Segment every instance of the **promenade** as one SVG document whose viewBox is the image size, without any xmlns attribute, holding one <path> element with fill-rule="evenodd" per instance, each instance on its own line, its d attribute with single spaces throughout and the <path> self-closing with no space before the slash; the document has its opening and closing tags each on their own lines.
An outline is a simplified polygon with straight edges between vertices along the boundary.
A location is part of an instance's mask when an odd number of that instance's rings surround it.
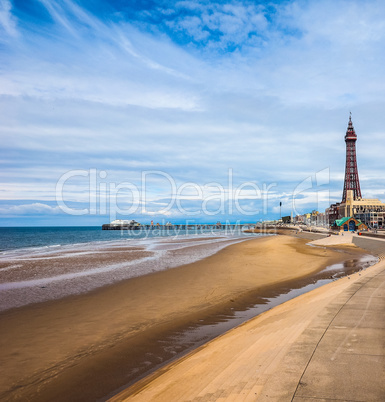
<svg viewBox="0 0 385 402">
<path fill-rule="evenodd" d="M 280 305 L 221 336 L 129 388 L 111 400 L 118 401 L 301 401 L 385 401 L 385 261 L 383 257 L 385 242 L 380 240 L 363 239 L 353 236 L 352 243 L 359 243 L 367 249 L 375 251 L 381 256 L 380 262 L 367 270 L 328 284 Z"/>
</svg>

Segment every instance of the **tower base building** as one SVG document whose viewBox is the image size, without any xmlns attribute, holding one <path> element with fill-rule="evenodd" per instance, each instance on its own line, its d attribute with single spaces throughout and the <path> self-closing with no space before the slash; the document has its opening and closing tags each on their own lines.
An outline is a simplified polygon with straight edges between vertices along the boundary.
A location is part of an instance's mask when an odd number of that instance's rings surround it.
<svg viewBox="0 0 385 402">
<path fill-rule="evenodd" d="M 352 190 L 348 190 L 346 193 L 346 201 L 339 205 L 339 218 L 349 217 L 353 216 L 370 227 L 373 228 L 383 227 L 385 223 L 385 203 L 383 203 L 378 199 L 368 199 L 362 198 L 354 199 L 354 195 Z"/>
</svg>

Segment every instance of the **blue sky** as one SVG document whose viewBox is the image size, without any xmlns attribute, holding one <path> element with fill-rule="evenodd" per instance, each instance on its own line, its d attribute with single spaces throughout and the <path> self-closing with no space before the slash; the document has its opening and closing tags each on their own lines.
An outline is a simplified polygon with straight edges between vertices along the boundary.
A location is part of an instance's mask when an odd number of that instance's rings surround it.
<svg viewBox="0 0 385 402">
<path fill-rule="evenodd" d="M 0 124 L 1 146 L 0 226 L 41 225 L 99 225 L 115 218 L 134 218 L 142 222 L 169 220 L 177 223 L 187 218 L 196 221 L 239 220 L 249 222 L 278 217 L 280 200 L 283 215 L 290 214 L 294 202 L 294 210 L 299 213 L 320 209 L 341 199 L 344 173 L 345 146 L 344 139 L 350 110 L 358 138 L 357 153 L 363 197 L 385 199 L 383 110 L 385 105 L 385 4 L 381 1 L 328 0 L 312 1 L 146 1 L 0 0 Z"/>
</svg>

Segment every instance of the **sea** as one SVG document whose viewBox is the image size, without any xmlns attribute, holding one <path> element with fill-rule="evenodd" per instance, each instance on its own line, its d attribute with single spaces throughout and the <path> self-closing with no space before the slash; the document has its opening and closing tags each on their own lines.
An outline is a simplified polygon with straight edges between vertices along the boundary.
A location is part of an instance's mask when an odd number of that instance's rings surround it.
<svg viewBox="0 0 385 402">
<path fill-rule="evenodd" d="M 184 265 L 211 256 L 227 246 L 262 235 L 242 232 L 242 228 L 210 229 L 152 229 L 130 230 L 103 230 L 99 227 L 17 227 L 0 229 L 0 311 L 33 303 L 62 298 L 70 295 L 83 293 L 124 280 Z"/>
<path fill-rule="evenodd" d="M 192 229 L 186 230 L 177 229 L 171 230 L 166 229 L 128 230 L 101 230 L 101 226 L 77 226 L 75 227 L 0 227 L 0 253 L 3 254 L 12 250 L 26 249 L 51 248 L 89 243 L 112 242 L 127 241 L 145 239 L 158 239 L 164 237 L 173 238 L 193 236 L 204 236 L 209 237 L 211 236 L 240 237 L 246 238 L 251 236 L 239 229 L 202 229 L 196 230 Z"/>
</svg>

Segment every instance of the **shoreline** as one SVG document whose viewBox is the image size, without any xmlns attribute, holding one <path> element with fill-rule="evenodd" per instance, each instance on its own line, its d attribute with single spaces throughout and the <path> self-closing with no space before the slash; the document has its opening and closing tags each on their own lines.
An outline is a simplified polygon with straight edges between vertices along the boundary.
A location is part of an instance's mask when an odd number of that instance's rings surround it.
<svg viewBox="0 0 385 402">
<path fill-rule="evenodd" d="M 162 237 L 147 239 L 132 240 L 128 242 L 94 242 L 87 245 L 79 244 L 34 250 L 20 250 L 9 255 L 3 255 L 0 259 L 0 311 L 35 303 L 64 298 L 71 295 L 83 294 L 99 288 L 133 278 L 143 276 L 149 273 L 166 270 L 197 261 L 214 254 L 226 246 L 247 240 L 247 237 L 237 236 L 205 236 L 200 237 L 192 236 L 183 236 L 175 238 Z"/>
<path fill-rule="evenodd" d="M 126 384 L 124 371 L 130 371 L 125 360 L 139 357 L 130 355 L 132 351 L 146 354 L 147 345 L 156 341 L 157 337 L 209 315 L 245 302 L 249 292 L 308 276 L 331 264 L 363 253 L 358 249 L 340 251 L 311 248 L 305 245 L 306 241 L 287 236 L 278 236 L 253 239 L 229 246 L 212 256 L 200 261 L 100 288 L 83 295 L 71 296 L 63 299 L 31 305 L 1 313 L 0 322 L 5 329 L 1 343 L 2 358 L 7 364 L 1 387 L 1 395 L 22 398 L 28 396 L 29 400 L 86 400 L 104 397 Z M 98 383 L 92 384 L 95 378 L 100 379 Z M 254 268 L 258 260 L 258 273 Z M 282 258 L 287 266 L 282 268 Z M 289 266 L 296 267 L 288 272 Z M 120 374 L 118 379 L 110 378 Z"/>
</svg>

